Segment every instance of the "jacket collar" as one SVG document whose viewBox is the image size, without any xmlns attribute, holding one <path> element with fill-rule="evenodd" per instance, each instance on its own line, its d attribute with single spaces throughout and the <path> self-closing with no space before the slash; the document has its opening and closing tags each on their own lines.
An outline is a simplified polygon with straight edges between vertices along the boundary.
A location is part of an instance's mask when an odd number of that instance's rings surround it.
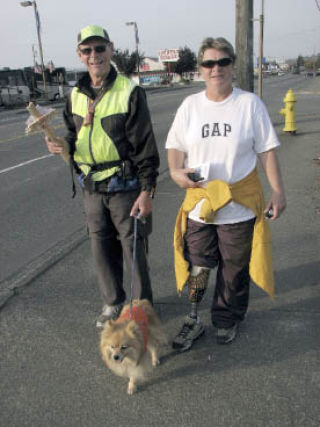
<svg viewBox="0 0 320 427">
<path fill-rule="evenodd" d="M 78 81 L 75 86 L 83 93 L 89 97 L 93 99 L 96 97 L 95 93 L 91 87 L 91 81 L 89 73 L 87 71 Z M 105 79 L 103 86 L 104 88 L 104 92 L 105 92 L 111 88 L 117 76 L 117 72 L 113 65 L 111 64 L 110 66 L 110 70 L 108 74 Z"/>
</svg>

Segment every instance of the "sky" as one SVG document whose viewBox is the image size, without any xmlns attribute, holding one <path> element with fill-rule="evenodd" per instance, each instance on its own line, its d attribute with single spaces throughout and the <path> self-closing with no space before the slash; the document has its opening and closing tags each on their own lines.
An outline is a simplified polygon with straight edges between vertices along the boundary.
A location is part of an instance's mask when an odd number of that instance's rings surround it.
<svg viewBox="0 0 320 427">
<path fill-rule="evenodd" d="M 81 28 L 93 24 L 101 25 L 106 29 L 116 48 L 134 50 L 135 46 L 134 30 L 133 26 L 125 26 L 126 21 L 137 22 L 140 42 L 139 49 L 145 56 L 157 57 L 160 49 L 178 48 L 187 46 L 196 53 L 202 40 L 209 36 L 215 37 L 224 36 L 235 46 L 235 0 L 80 0 L 36 0 L 41 22 L 43 55 L 45 64 L 52 60 L 56 67 L 82 68 L 76 53 L 76 37 Z M 320 53 L 320 0 L 264 0 L 264 56 L 270 60 L 283 61 L 288 58 L 296 58 L 300 55 L 307 56 Z M 5 4 L 1 11 L 0 37 L 3 47 L 0 62 L 0 67 L 20 68 L 33 65 L 32 44 L 38 53 L 38 62 L 40 62 L 36 25 L 33 7 L 22 7 L 19 0 L 2 0 Z M 259 21 L 254 21 L 254 54 L 259 57 Z M 262 0 L 254 0 L 254 19 L 260 19 Z"/>
</svg>

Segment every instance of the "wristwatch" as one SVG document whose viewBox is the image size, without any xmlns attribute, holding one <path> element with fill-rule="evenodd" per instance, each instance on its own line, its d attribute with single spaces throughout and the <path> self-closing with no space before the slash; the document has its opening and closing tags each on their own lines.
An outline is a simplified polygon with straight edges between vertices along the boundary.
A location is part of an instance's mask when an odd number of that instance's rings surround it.
<svg viewBox="0 0 320 427">
<path fill-rule="evenodd" d="M 155 191 L 155 187 L 151 186 L 146 186 L 142 187 L 141 191 L 146 191 L 151 199 L 155 198 L 154 197 Z"/>
</svg>

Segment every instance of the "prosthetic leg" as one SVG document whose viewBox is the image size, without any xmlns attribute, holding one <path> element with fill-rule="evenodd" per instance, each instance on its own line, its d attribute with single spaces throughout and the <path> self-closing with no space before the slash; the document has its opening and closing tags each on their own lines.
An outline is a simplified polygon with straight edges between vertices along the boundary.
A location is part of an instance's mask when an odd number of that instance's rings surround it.
<svg viewBox="0 0 320 427">
<path fill-rule="evenodd" d="M 189 294 L 189 300 L 191 303 L 191 311 L 189 316 L 192 318 L 198 318 L 197 309 L 198 305 L 202 300 L 204 295 L 207 288 L 209 277 L 210 269 L 203 267 L 193 266 L 187 282 Z"/>
<path fill-rule="evenodd" d="M 191 309 L 190 314 L 186 316 L 181 330 L 174 340 L 173 339 L 172 347 L 182 352 L 190 349 L 194 341 L 200 337 L 204 332 L 204 328 L 202 323 L 198 314 L 198 303 L 200 303 L 204 295 L 207 288 L 210 271 L 210 269 L 197 266 L 193 266 L 186 283 L 188 285 L 189 299 L 191 303 Z"/>
</svg>

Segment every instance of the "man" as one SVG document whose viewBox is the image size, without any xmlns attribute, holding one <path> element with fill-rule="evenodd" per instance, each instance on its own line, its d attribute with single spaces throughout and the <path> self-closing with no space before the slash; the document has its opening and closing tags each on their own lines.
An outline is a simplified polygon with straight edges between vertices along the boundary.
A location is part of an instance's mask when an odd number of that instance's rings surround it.
<svg viewBox="0 0 320 427">
<path fill-rule="evenodd" d="M 79 181 L 83 190 L 84 203 L 87 216 L 88 229 L 103 305 L 101 316 L 97 320 L 96 326 L 101 329 L 106 320 L 117 318 L 126 298 L 123 286 L 123 256 L 129 270 L 132 262 L 134 219 L 138 214 L 146 220 L 144 224 L 138 220 L 138 234 L 136 248 L 135 284 L 133 297 L 140 299 L 145 298 L 152 302 L 152 293 L 147 258 L 148 236 L 151 232 L 151 222 L 152 200 L 158 174 L 159 158 L 144 91 L 127 78 L 118 74 L 110 62 L 113 54 L 113 46 L 106 31 L 99 26 L 91 25 L 81 30 L 78 36 L 78 45 L 77 52 L 81 61 L 86 67 L 88 72 L 81 78 L 71 92 L 67 100 L 64 112 L 64 118 L 68 131 L 66 138 L 46 139 L 49 152 L 56 154 L 64 154 L 67 145 L 70 155 L 70 160 L 79 176 Z"/>
</svg>

